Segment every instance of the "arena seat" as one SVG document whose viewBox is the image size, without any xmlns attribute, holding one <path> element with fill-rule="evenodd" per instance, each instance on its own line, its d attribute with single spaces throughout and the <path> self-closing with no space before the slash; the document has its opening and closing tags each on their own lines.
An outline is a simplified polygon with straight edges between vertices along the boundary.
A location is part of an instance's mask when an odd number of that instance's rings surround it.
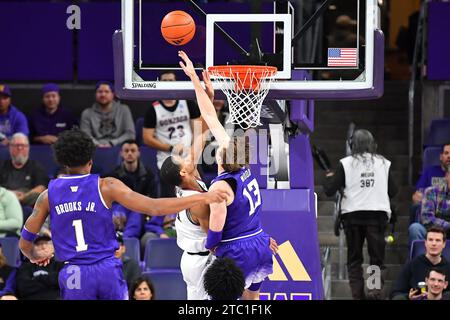
<svg viewBox="0 0 450 320">
<path fill-rule="evenodd" d="M 97 148 L 95 152 L 93 162 L 94 160 L 94 172 L 103 175 L 110 174 L 118 164 L 118 160 L 120 157 L 120 146 L 116 146 L 109 148 Z"/>
<path fill-rule="evenodd" d="M 442 147 L 441 149 L 440 145 L 439 147 L 435 146 L 428 146 L 430 147 L 426 147 L 423 153 L 423 163 L 422 170 L 429 166 L 431 166 L 440 165 L 440 161 L 439 159 Z"/>
<path fill-rule="evenodd" d="M 444 118 L 432 120 L 429 130 L 425 145 L 425 147 L 432 146 L 439 146 L 449 142 L 450 140 L 450 118 Z"/>
<path fill-rule="evenodd" d="M 125 255 L 136 261 L 138 263 L 140 263 L 141 258 L 140 257 L 140 243 L 139 239 L 135 238 L 123 238 L 124 243 L 126 250 L 126 251 Z"/>
<path fill-rule="evenodd" d="M 6 257 L 8 265 L 15 267 L 19 267 L 20 263 L 20 262 L 19 239 L 15 237 L 3 237 L 5 238 L 0 238 L 0 242 L 2 245 L 2 251 L 4 256 Z"/>
<path fill-rule="evenodd" d="M 164 271 L 156 270 L 145 272 L 144 271 L 143 276 L 149 279 L 153 283 L 155 290 L 155 294 L 156 300 L 187 300 L 187 292 L 186 283 L 184 282 L 182 274 L 180 270 Z"/>
<path fill-rule="evenodd" d="M 145 267 L 145 271 L 158 270 L 165 272 L 176 270 L 180 270 L 180 265 L 181 257 L 183 252 L 177 245 L 175 238 L 170 238 L 168 239 L 149 239 L 146 244 L 144 257 Z"/>
<path fill-rule="evenodd" d="M 157 166 L 156 154 L 156 150 L 147 146 L 140 146 L 141 159 L 145 167 L 149 167 L 152 171 L 155 177 L 155 183 L 157 187 L 157 194 L 159 198 L 160 192 L 160 181 L 159 170 Z"/>
<path fill-rule="evenodd" d="M 8 147 L 2 146 L 0 146 L 0 162 L 2 162 L 9 159 L 10 158 L 9 151 Z"/>
<path fill-rule="evenodd" d="M 34 160 L 40 163 L 46 170 L 49 178 L 53 178 L 56 176 L 59 166 L 56 162 L 53 156 L 53 153 L 50 145 L 30 145 L 30 159 Z"/>
<path fill-rule="evenodd" d="M 412 242 L 410 252 L 410 260 L 411 260 L 420 255 L 425 253 L 425 240 L 416 240 Z M 446 245 L 443 252 L 443 255 L 447 261 L 450 261 L 450 240 L 446 240 Z"/>
<path fill-rule="evenodd" d="M 144 119 L 145 118 L 141 117 L 137 119 L 136 119 L 135 123 L 136 139 L 137 142 L 139 146 L 142 146 L 143 144 L 143 134 L 142 132 L 144 123 Z"/>
</svg>

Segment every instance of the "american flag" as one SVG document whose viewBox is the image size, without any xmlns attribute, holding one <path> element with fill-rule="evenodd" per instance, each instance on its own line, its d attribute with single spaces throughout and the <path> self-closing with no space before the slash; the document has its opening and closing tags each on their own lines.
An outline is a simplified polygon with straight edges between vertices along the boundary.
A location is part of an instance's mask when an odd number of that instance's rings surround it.
<svg viewBox="0 0 450 320">
<path fill-rule="evenodd" d="M 356 67 L 357 65 L 357 48 L 328 48 L 328 66 L 345 66 Z"/>
</svg>

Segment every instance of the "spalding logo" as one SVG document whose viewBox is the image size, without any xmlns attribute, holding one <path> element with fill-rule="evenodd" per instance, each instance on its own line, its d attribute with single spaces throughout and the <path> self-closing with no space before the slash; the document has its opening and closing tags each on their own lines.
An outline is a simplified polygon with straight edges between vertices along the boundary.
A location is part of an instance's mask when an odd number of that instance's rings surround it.
<svg viewBox="0 0 450 320">
<path fill-rule="evenodd" d="M 156 87 L 156 82 L 149 82 L 139 83 L 133 82 L 132 84 L 132 88 L 142 88 L 155 89 Z"/>
</svg>

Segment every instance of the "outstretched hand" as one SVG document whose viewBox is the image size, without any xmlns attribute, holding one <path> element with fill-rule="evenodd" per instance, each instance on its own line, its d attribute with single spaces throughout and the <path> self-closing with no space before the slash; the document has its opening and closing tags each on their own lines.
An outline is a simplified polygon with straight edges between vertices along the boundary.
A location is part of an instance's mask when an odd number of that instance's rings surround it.
<svg viewBox="0 0 450 320">
<path fill-rule="evenodd" d="M 192 62 L 184 51 L 180 51 L 179 50 L 178 55 L 184 62 L 180 61 L 179 64 L 187 76 L 191 78 L 195 76 L 196 76 L 196 72 Z"/>
<path fill-rule="evenodd" d="M 205 84 L 205 89 L 207 94 L 211 101 L 212 102 L 214 102 L 214 90 L 209 74 L 207 70 L 203 70 L 202 73 L 203 80 Z"/>
<path fill-rule="evenodd" d="M 41 257 L 37 259 L 30 259 L 30 262 L 38 265 L 39 266 L 45 267 L 46 266 L 49 264 L 54 255 L 52 254 L 46 256 L 45 257 Z"/>
</svg>

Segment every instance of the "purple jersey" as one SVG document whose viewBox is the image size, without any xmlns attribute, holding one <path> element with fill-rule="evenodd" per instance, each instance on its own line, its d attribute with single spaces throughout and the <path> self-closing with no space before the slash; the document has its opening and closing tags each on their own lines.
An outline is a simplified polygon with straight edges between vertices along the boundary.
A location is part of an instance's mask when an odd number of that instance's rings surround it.
<svg viewBox="0 0 450 320">
<path fill-rule="evenodd" d="M 249 235 L 260 232 L 261 228 L 260 218 L 261 206 L 262 202 L 258 182 L 252 175 L 250 169 L 244 168 L 234 173 L 224 172 L 215 178 L 212 183 L 222 180 L 234 180 L 235 188 L 235 197 L 233 203 L 227 207 L 227 216 L 223 231 L 222 241 Z"/>
<path fill-rule="evenodd" d="M 50 208 L 50 223 L 55 253 L 58 260 L 82 265 L 96 263 L 106 258 L 113 257 L 115 250 L 119 247 L 116 239 L 111 210 L 106 205 L 100 193 L 99 176 L 92 174 L 85 175 L 74 175 L 61 177 L 50 181 L 48 189 L 48 196 Z"/>
</svg>

